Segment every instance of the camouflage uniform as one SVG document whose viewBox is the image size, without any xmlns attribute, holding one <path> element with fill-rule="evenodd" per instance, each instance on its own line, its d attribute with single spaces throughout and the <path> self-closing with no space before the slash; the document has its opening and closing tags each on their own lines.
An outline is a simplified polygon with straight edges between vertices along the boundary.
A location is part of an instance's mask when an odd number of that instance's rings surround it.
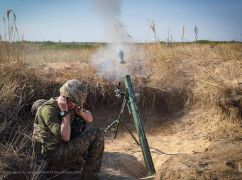
<svg viewBox="0 0 242 180">
<path fill-rule="evenodd" d="M 60 110 L 57 103 L 56 99 L 53 98 L 48 101 L 38 108 L 35 119 L 34 125 L 33 138 L 36 142 L 41 144 L 41 154 L 48 163 L 48 169 L 57 171 L 70 170 L 83 170 L 84 176 L 88 175 L 93 175 L 99 172 L 100 170 L 104 148 L 104 138 L 103 133 L 100 129 L 88 126 L 79 118 L 81 117 L 76 117 L 72 114 L 71 116 L 72 122 L 71 140 L 69 142 L 65 142 L 61 140 L 61 135 L 60 131 L 61 123 Z"/>
</svg>

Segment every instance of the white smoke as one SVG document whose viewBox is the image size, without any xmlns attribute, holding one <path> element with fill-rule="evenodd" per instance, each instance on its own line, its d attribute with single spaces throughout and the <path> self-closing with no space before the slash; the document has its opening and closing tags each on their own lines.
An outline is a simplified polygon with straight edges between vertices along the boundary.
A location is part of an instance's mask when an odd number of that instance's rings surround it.
<svg viewBox="0 0 242 180">
<path fill-rule="evenodd" d="M 119 81 L 127 74 L 135 76 L 146 75 L 147 71 L 145 60 L 148 59 L 147 55 L 142 47 L 135 44 L 131 36 L 127 32 L 124 25 L 121 20 L 121 0 L 94 0 L 92 1 L 94 13 L 98 15 L 101 19 L 105 28 L 105 32 L 106 38 L 111 43 L 106 46 L 101 48 L 91 57 L 91 61 L 96 68 L 99 75 L 106 79 L 111 80 Z M 121 64 L 120 51 L 122 51 L 124 56 L 125 63 Z"/>
<path fill-rule="evenodd" d="M 96 14 L 101 21 L 102 21 L 105 28 L 105 38 L 110 42 L 114 42 L 118 43 L 123 42 L 128 42 L 132 41 L 131 37 L 127 33 L 123 24 L 121 20 L 121 0 L 92 0 L 92 5 L 94 14 Z"/>
<path fill-rule="evenodd" d="M 142 49 L 142 48 L 137 46 L 134 44 L 110 44 L 105 47 L 100 49 L 93 55 L 91 59 L 93 64 L 96 68 L 99 75 L 109 80 L 120 81 L 124 76 L 128 74 L 132 76 L 147 76 L 146 59 L 148 58 L 146 53 Z M 120 63 L 121 60 L 119 54 L 121 49 L 124 53 L 124 59 L 125 63 L 124 64 Z"/>
</svg>

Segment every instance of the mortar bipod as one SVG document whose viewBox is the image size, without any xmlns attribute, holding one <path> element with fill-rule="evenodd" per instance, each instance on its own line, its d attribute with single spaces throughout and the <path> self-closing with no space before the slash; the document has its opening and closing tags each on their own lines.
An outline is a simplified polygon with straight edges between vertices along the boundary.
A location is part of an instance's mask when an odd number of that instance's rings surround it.
<svg viewBox="0 0 242 180">
<path fill-rule="evenodd" d="M 116 87 L 114 91 L 115 92 L 115 96 L 119 98 L 122 97 L 123 97 L 123 100 L 120 112 L 119 113 L 118 118 L 109 125 L 107 127 L 104 131 L 104 133 L 105 133 L 114 126 L 115 126 L 114 136 L 114 140 L 117 136 L 118 130 L 120 125 L 122 116 L 124 112 L 125 107 L 127 103 L 127 97 L 125 92 L 121 92 L 120 89 L 120 81 L 119 83 Z"/>
</svg>

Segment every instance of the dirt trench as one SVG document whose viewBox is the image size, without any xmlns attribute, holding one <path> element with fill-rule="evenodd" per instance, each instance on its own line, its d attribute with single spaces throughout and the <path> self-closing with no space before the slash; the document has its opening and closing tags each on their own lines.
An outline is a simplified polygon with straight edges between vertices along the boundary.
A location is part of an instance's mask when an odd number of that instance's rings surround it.
<svg viewBox="0 0 242 180">
<path fill-rule="evenodd" d="M 210 139 L 209 136 L 210 131 L 216 135 L 220 128 L 216 123 L 217 121 L 220 125 L 218 112 L 210 113 L 200 109 L 189 107 L 187 109 L 187 99 L 188 95 L 184 93 L 189 91 L 177 91 L 177 94 L 173 93 L 162 93 L 158 94 L 154 91 L 156 103 L 152 104 L 154 101 L 150 100 L 151 104 L 142 104 L 138 101 L 139 110 L 146 134 L 154 164 L 156 173 L 152 179 L 232 179 L 241 179 L 242 175 L 239 171 L 239 164 L 242 160 L 242 154 L 240 141 L 238 142 L 228 139 L 227 143 L 220 139 Z M 105 151 L 101 171 L 101 175 L 102 179 L 143 179 L 148 175 L 145 166 L 141 149 L 136 143 L 129 133 L 125 126 L 127 126 L 137 137 L 132 117 L 126 108 L 116 140 L 108 135 L 105 140 Z M 99 127 L 104 128 L 117 118 L 120 108 L 121 103 L 106 103 L 99 100 L 100 104 L 96 104 L 93 110 L 95 121 L 95 125 Z M 180 92 L 184 92 L 181 96 Z M 152 90 L 149 92 L 152 94 Z"/>
<path fill-rule="evenodd" d="M 183 120 L 184 115 L 187 111 L 186 106 L 188 96 L 187 91 L 180 91 L 169 93 L 171 92 L 164 92 L 160 93 L 156 90 L 146 88 L 141 91 L 140 99 L 137 100 L 140 114 L 146 133 L 155 168 L 158 175 L 160 166 L 170 157 L 187 154 L 191 154 L 195 152 L 201 152 L 208 147 L 209 143 L 205 140 L 199 139 L 194 139 L 188 135 L 184 134 L 185 129 L 180 129 L 180 124 Z M 141 148 L 136 143 L 126 128 L 126 126 L 137 136 L 132 117 L 129 113 L 128 109 L 126 108 L 123 116 L 116 140 L 112 138 L 112 132 L 107 133 L 107 136 L 105 140 L 105 151 L 102 165 L 101 176 L 106 178 L 115 179 L 130 178 L 137 179 L 146 177 L 147 173 L 143 159 Z M 105 128 L 117 118 L 121 105 L 121 100 L 118 100 L 113 97 L 113 103 L 109 103 L 100 101 L 92 109 L 95 121 L 95 125 L 102 128 Z M 142 104 L 141 98 L 147 97 L 147 93 L 153 94 L 155 101 L 150 98 L 146 104 Z"/>
<path fill-rule="evenodd" d="M 147 138 L 152 156 L 157 175 L 156 177 L 159 178 L 159 172 L 162 165 L 164 163 L 171 157 L 176 157 L 202 152 L 210 145 L 209 141 L 199 138 L 194 138 L 191 133 L 186 134 L 184 129 L 178 129 L 180 126 L 175 123 L 169 123 L 165 122 L 163 128 L 162 126 L 158 127 L 152 132 L 152 129 L 147 130 L 147 126 L 145 126 Z M 144 163 L 142 154 L 141 149 L 135 142 L 129 134 L 123 129 L 121 134 L 118 135 L 117 139 L 106 138 L 105 146 L 105 152 L 102 167 L 102 173 L 115 175 L 119 176 L 123 175 L 131 177 L 140 178 L 145 177 L 147 173 Z M 177 120 L 179 121 L 182 119 L 178 118 Z"/>
<path fill-rule="evenodd" d="M 241 141 L 236 141 L 228 139 L 210 140 L 207 137 L 207 132 L 202 127 L 200 131 L 194 132 L 203 125 L 196 124 L 196 128 L 190 126 L 191 119 L 194 122 L 200 115 L 202 111 L 197 110 L 188 113 L 182 116 L 177 117 L 171 116 L 167 118 L 163 125 L 157 127 L 152 130 L 144 123 L 147 138 L 156 171 L 156 175 L 152 179 L 242 179 L 241 166 L 242 158 Z M 112 179 L 141 179 L 147 176 L 147 172 L 144 163 L 141 149 L 135 142 L 127 131 L 123 128 L 117 138 L 118 139 L 106 138 L 105 147 L 105 152 L 101 171 L 104 177 Z M 153 117 L 154 122 L 158 120 L 158 117 Z M 190 122 L 187 125 L 186 122 Z"/>
</svg>

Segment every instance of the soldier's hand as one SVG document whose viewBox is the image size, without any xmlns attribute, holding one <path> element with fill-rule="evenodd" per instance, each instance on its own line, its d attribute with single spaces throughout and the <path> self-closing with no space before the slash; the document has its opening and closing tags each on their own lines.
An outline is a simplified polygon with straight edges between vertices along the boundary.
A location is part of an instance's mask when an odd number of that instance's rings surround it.
<svg viewBox="0 0 242 180">
<path fill-rule="evenodd" d="M 93 117 L 90 111 L 88 111 L 79 107 L 76 107 L 75 112 L 76 110 L 76 114 L 80 116 L 84 121 L 89 122 L 93 122 Z"/>
<path fill-rule="evenodd" d="M 59 96 L 57 99 L 58 105 L 61 111 L 68 111 L 67 101 L 66 97 L 62 96 Z"/>
<path fill-rule="evenodd" d="M 82 117 L 82 108 L 80 107 L 76 107 L 75 110 L 76 114 L 81 117 Z"/>
</svg>

